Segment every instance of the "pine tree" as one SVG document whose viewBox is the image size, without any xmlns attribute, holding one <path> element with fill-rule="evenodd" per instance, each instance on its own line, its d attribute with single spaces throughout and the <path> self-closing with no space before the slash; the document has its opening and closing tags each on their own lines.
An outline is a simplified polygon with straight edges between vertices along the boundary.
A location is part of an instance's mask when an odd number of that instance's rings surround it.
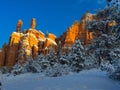
<svg viewBox="0 0 120 90">
<path fill-rule="evenodd" d="M 41 68 L 41 72 L 45 71 L 46 69 L 50 67 L 49 61 L 48 60 L 46 56 L 42 54 L 38 55 L 36 59 L 38 64 L 39 64 Z"/>
<path fill-rule="evenodd" d="M 96 62 L 95 53 L 94 55 L 92 48 L 93 50 L 93 45 L 92 47 L 93 43 L 92 45 L 88 45 L 85 50 L 85 59 L 84 63 L 85 65 L 85 69 L 89 69 L 97 67 L 96 66 Z"/>
<path fill-rule="evenodd" d="M 58 60 L 57 55 L 53 49 L 54 48 L 50 48 L 49 54 L 46 56 L 47 60 L 48 60 L 51 67 L 55 65 L 57 62 L 58 64 Z"/>
<path fill-rule="evenodd" d="M 81 44 L 80 40 L 76 40 L 75 44 L 73 45 L 71 54 L 70 63 L 72 70 L 72 71 L 77 72 L 81 71 L 84 67 L 85 56 L 85 52 L 84 48 Z"/>
<path fill-rule="evenodd" d="M 40 73 L 42 70 L 38 59 L 33 59 L 31 55 L 31 58 L 30 56 L 26 64 L 27 72 Z"/>
<path fill-rule="evenodd" d="M 49 53 L 46 58 L 47 58 L 47 59 L 49 62 L 48 68 L 46 69 L 44 73 L 45 73 L 46 76 L 55 77 L 61 76 L 64 75 L 69 74 L 70 71 L 71 73 L 71 70 L 69 66 L 69 62 L 68 57 L 70 57 L 64 54 L 59 56 L 59 57 L 58 59 L 57 55 L 52 48 L 51 48 Z"/>
</svg>

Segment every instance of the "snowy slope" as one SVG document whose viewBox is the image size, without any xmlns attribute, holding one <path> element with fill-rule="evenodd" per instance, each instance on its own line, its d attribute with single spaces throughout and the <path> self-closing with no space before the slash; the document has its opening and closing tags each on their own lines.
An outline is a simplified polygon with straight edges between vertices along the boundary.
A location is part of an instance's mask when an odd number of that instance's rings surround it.
<svg viewBox="0 0 120 90">
<path fill-rule="evenodd" d="M 92 90 L 97 90 L 95 89 L 104 90 L 119 90 L 120 88 L 120 82 L 114 81 L 108 78 L 108 77 L 105 72 L 100 71 L 95 69 L 94 69 L 87 71 L 83 71 L 78 74 L 71 74 L 67 76 L 57 77 L 45 77 L 39 74 L 31 74 L 31 73 L 15 76 L 3 77 L 3 90 L 89 90 L 87 89 Z"/>
</svg>

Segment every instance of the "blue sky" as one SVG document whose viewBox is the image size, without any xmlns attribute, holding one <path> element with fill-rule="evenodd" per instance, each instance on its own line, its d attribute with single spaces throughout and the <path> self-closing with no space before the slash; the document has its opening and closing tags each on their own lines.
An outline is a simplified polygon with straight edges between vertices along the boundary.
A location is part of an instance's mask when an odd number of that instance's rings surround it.
<svg viewBox="0 0 120 90">
<path fill-rule="evenodd" d="M 16 24 L 19 19 L 22 19 L 23 23 L 22 30 L 30 28 L 30 22 L 32 18 L 36 18 L 37 25 L 36 29 L 39 30 L 40 30 L 45 33 L 46 31 L 54 33 L 57 36 L 61 35 L 64 31 L 66 31 L 69 26 L 71 26 L 75 19 L 76 20 L 80 20 L 81 16 L 87 11 L 89 10 L 90 12 L 95 13 L 95 9 L 102 8 L 105 6 L 105 0 L 0 0 L 0 48 L 4 42 L 8 43 L 9 37 L 10 36 L 12 32 L 16 30 Z"/>
</svg>

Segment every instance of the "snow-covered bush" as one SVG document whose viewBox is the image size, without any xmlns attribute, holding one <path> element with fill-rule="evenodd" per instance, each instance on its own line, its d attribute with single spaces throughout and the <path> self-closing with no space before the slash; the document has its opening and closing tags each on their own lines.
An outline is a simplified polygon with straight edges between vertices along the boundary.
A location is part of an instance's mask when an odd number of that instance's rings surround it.
<svg viewBox="0 0 120 90">
<path fill-rule="evenodd" d="M 0 67 L 0 72 L 3 74 L 10 73 L 11 70 L 10 69 L 6 67 L 2 67 L 1 69 Z"/>
<path fill-rule="evenodd" d="M 110 71 L 109 73 L 109 77 L 116 80 L 120 80 L 120 60 L 115 60 L 113 63 L 112 67 L 111 65 L 112 69 L 110 68 L 111 73 Z"/>
<path fill-rule="evenodd" d="M 46 76 L 55 77 L 66 75 L 70 73 L 71 71 L 68 65 L 64 64 L 65 65 L 59 64 L 54 65 L 53 67 L 51 67 L 44 72 Z"/>
<path fill-rule="evenodd" d="M 19 75 L 20 74 L 28 72 L 27 71 L 26 65 L 28 65 L 23 61 L 25 60 L 20 60 L 13 66 L 13 70 L 10 72 L 14 75 Z"/>
<path fill-rule="evenodd" d="M 108 76 L 113 79 L 118 80 L 120 81 L 120 67 L 118 67 L 113 73 Z"/>
<path fill-rule="evenodd" d="M 27 72 L 37 73 L 41 72 L 41 67 L 38 61 L 39 60 L 30 60 L 26 63 L 27 65 L 26 69 L 27 67 Z"/>
<path fill-rule="evenodd" d="M 15 76 L 16 75 L 29 72 L 36 73 L 42 72 L 42 67 L 44 66 L 40 63 L 43 63 L 44 59 L 44 56 L 43 55 L 39 55 L 36 59 L 33 59 L 31 56 L 25 63 L 25 60 L 19 60 L 14 66 L 12 72 Z"/>
</svg>

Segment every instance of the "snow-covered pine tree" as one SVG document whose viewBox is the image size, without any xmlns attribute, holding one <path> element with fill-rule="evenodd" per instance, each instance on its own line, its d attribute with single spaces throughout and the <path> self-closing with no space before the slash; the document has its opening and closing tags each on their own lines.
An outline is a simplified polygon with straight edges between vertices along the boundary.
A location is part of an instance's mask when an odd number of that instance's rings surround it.
<svg viewBox="0 0 120 90">
<path fill-rule="evenodd" d="M 85 59 L 84 63 L 85 65 L 85 69 L 89 69 L 97 67 L 96 66 L 96 61 L 95 54 L 93 52 L 92 48 L 93 48 L 92 44 L 90 45 L 88 45 L 85 50 Z M 90 50 L 90 48 L 91 48 L 91 49 Z"/>
<path fill-rule="evenodd" d="M 60 55 L 58 59 L 57 55 L 51 47 L 50 50 L 50 51 L 46 58 L 47 58 L 48 62 L 49 60 L 49 65 L 50 65 L 45 71 L 45 75 L 48 76 L 52 77 L 56 77 L 68 74 L 70 71 L 71 73 L 71 70 L 69 66 L 68 57 L 68 56 L 64 54 L 65 55 Z"/>
<path fill-rule="evenodd" d="M 49 54 L 46 56 L 47 60 L 48 60 L 51 67 L 55 65 L 57 62 L 58 64 L 58 59 L 57 55 L 53 49 L 54 48 L 50 48 Z"/>
<path fill-rule="evenodd" d="M 36 59 L 35 59 L 40 66 L 41 70 L 41 72 L 45 71 L 46 69 L 50 67 L 49 61 L 48 60 L 45 55 L 41 54 L 37 56 Z"/>
<path fill-rule="evenodd" d="M 31 72 L 36 73 L 42 72 L 40 71 L 42 70 L 39 62 L 39 59 L 33 59 L 32 56 L 33 55 L 31 55 L 26 63 L 27 72 Z"/>
<path fill-rule="evenodd" d="M 64 66 L 65 64 L 65 66 L 70 68 L 71 62 L 72 61 L 71 58 L 71 52 L 69 52 L 69 54 L 64 53 L 62 54 L 61 55 L 59 61 L 60 64 Z"/>
<path fill-rule="evenodd" d="M 81 43 L 80 40 L 76 40 L 74 45 L 73 45 L 71 54 L 70 55 L 70 65 L 73 72 L 77 72 L 81 71 L 84 67 L 85 56 L 85 52 L 84 48 Z"/>
</svg>

